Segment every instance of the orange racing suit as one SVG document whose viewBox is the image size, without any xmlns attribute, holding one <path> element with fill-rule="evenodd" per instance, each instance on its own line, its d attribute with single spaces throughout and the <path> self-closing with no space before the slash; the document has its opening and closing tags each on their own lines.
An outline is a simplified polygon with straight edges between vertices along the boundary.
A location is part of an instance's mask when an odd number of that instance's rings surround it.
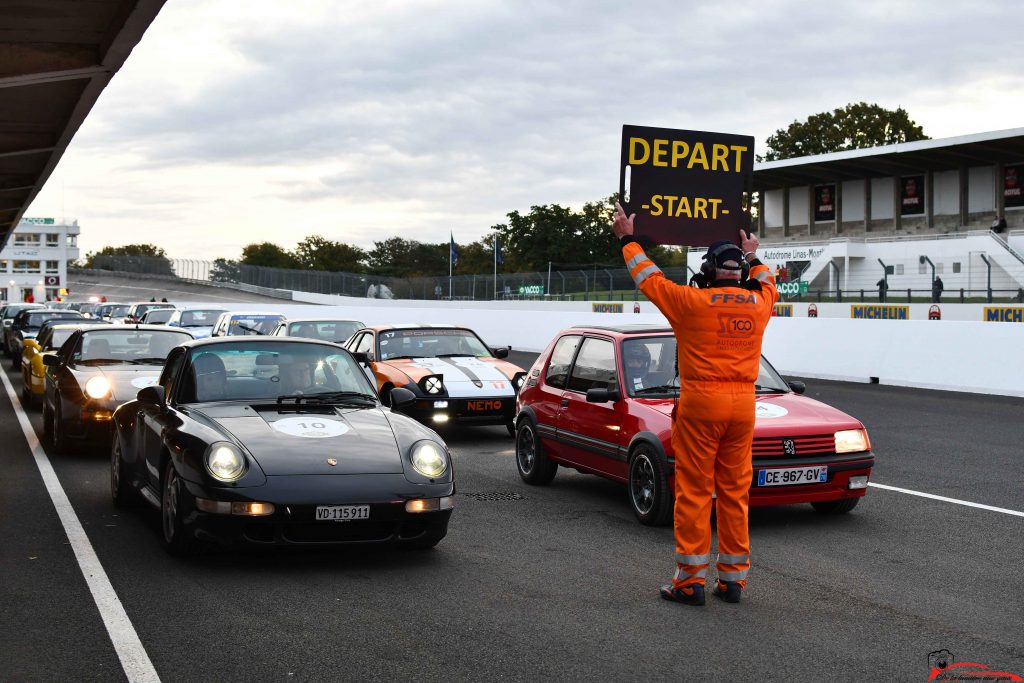
<svg viewBox="0 0 1024 683">
<path fill-rule="evenodd" d="M 749 565 L 748 501 L 752 475 L 752 443 L 755 417 L 754 386 L 759 373 L 762 336 L 779 295 L 770 269 L 756 260 L 751 263 L 748 283 L 718 281 L 707 290 L 680 285 L 668 280 L 637 243 L 624 238 L 623 256 L 636 285 L 669 321 L 677 341 L 680 395 L 672 430 L 672 446 L 675 458 L 675 495 L 674 518 L 677 569 L 673 581 L 674 588 L 696 583 L 704 584 L 711 556 L 710 518 L 713 492 L 717 497 L 718 578 L 745 586 Z"/>
</svg>

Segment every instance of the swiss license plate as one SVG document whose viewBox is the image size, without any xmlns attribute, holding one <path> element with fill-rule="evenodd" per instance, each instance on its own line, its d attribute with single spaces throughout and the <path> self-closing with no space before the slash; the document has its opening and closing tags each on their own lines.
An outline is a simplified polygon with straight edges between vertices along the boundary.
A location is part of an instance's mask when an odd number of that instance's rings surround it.
<svg viewBox="0 0 1024 683">
<path fill-rule="evenodd" d="M 368 519 L 370 515 L 370 505 L 361 505 L 359 506 L 318 506 L 316 509 L 316 521 L 347 521 Z"/>
<path fill-rule="evenodd" d="M 815 467 L 768 469 L 758 471 L 758 487 L 822 483 L 827 482 L 827 466 L 819 466 Z"/>
</svg>

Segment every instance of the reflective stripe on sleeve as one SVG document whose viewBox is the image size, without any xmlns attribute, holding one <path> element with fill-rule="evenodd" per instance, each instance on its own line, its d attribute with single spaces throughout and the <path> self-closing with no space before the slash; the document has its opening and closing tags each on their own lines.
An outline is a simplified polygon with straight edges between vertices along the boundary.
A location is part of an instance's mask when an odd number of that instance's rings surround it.
<svg viewBox="0 0 1024 683">
<path fill-rule="evenodd" d="M 723 564 L 741 564 L 749 562 L 749 554 L 724 554 L 720 553 L 718 557 L 718 563 Z"/>
<path fill-rule="evenodd" d="M 732 582 L 744 580 L 747 578 L 748 570 L 741 570 L 739 571 L 719 572 L 718 577 L 720 581 L 732 581 Z"/>
<path fill-rule="evenodd" d="M 635 267 L 648 258 L 645 253 L 642 251 L 626 262 L 626 268 L 631 271 Z"/>
<path fill-rule="evenodd" d="M 710 553 L 706 553 L 708 554 L 696 555 L 676 554 L 675 559 L 678 564 L 687 565 L 697 565 L 708 564 L 710 561 Z"/>
<path fill-rule="evenodd" d="M 663 273 L 657 266 L 653 264 L 632 275 L 633 278 L 636 285 L 640 285 L 645 280 L 652 275 L 656 273 Z"/>
<path fill-rule="evenodd" d="M 759 281 L 764 282 L 771 280 L 774 280 L 774 277 L 770 272 L 767 271 L 759 273 L 754 278 Z"/>
</svg>

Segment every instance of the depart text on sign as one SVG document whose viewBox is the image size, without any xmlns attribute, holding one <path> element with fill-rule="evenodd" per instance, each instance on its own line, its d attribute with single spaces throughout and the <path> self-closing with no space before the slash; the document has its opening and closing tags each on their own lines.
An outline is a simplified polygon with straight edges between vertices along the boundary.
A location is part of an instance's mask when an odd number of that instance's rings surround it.
<svg viewBox="0 0 1024 683">
<path fill-rule="evenodd" d="M 650 141 L 639 137 L 631 137 L 629 145 L 629 165 L 634 166 L 651 165 L 656 167 L 693 169 L 699 167 L 706 171 L 741 172 L 743 155 L 749 149 L 743 145 L 711 144 L 710 158 L 704 142 L 695 142 L 692 146 L 684 140 L 654 139 Z M 642 208 L 649 211 L 652 216 L 663 216 L 694 218 L 717 219 L 721 210 L 722 215 L 728 215 L 729 209 L 720 209 L 723 199 L 716 197 L 688 197 L 684 195 L 654 194 L 648 203 L 642 204 Z M 730 167 L 730 157 L 734 160 Z"/>
</svg>

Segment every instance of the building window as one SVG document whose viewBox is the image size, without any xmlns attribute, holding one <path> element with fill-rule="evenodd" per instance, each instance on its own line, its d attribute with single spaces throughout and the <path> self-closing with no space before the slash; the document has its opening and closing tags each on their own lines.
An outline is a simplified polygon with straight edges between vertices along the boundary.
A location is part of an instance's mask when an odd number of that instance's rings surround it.
<svg viewBox="0 0 1024 683">
<path fill-rule="evenodd" d="M 41 239 L 42 235 L 37 233 L 15 233 L 14 238 L 14 246 L 30 247 L 34 246 L 39 247 L 42 241 Z"/>
<path fill-rule="evenodd" d="M 895 274 L 898 275 L 903 275 L 904 273 L 904 264 L 896 264 L 895 267 Z"/>
<path fill-rule="evenodd" d="M 9 262 L 5 260 L 1 260 L 3 261 L 0 261 L 0 272 L 4 273 L 8 272 Z"/>
<path fill-rule="evenodd" d="M 927 274 L 927 264 L 919 258 L 919 269 L 918 274 L 921 275 Z"/>
<path fill-rule="evenodd" d="M 944 262 L 940 262 L 935 264 L 936 268 L 936 273 L 941 275 L 944 271 Z"/>
<path fill-rule="evenodd" d="M 77 247 L 77 235 L 70 234 L 66 236 L 66 247 L 73 248 Z"/>
<path fill-rule="evenodd" d="M 952 273 L 957 274 L 961 272 L 961 263 L 959 262 L 953 262 L 952 267 Z"/>
<path fill-rule="evenodd" d="M 41 273 L 41 262 L 37 260 L 32 261 L 26 260 L 15 260 L 13 263 L 13 273 Z"/>
<path fill-rule="evenodd" d="M 55 274 L 59 273 L 60 262 L 55 260 L 46 260 L 46 268 L 45 272 L 48 274 Z"/>
<path fill-rule="evenodd" d="M 45 246 L 50 247 L 56 247 L 60 246 L 60 233 L 47 233 Z"/>
</svg>

